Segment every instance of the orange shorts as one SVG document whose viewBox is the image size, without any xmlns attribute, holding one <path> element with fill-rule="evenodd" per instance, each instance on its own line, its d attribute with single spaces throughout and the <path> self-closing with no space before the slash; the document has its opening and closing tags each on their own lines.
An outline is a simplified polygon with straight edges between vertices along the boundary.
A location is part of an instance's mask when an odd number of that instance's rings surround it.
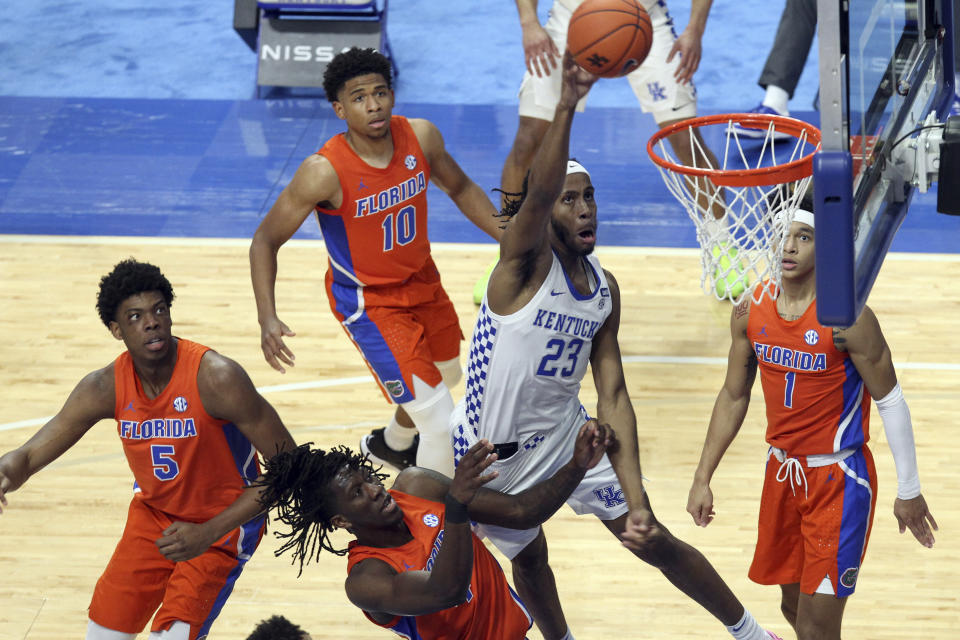
<svg viewBox="0 0 960 640">
<path fill-rule="evenodd" d="M 89 609 L 89 619 L 108 629 L 128 633 L 140 633 L 153 615 L 152 631 L 162 631 L 177 621 L 189 623 L 191 640 L 205 638 L 213 622 L 219 614 L 246 562 L 258 545 L 263 532 L 263 518 L 258 518 L 231 532 L 198 557 L 188 561 L 176 563 L 168 560 L 158 551 L 155 542 L 174 520 L 148 506 L 137 496 L 130 503 L 125 530 L 107 566 L 96 585 Z"/>
<path fill-rule="evenodd" d="M 768 456 L 759 515 L 758 540 L 749 573 L 750 580 L 766 585 L 799 583 L 801 592 L 813 595 L 825 577 L 829 577 L 836 597 L 844 597 L 853 593 L 859 571 L 866 549 L 873 520 L 877 486 L 874 462 L 868 447 L 864 446 L 841 461 L 824 466 L 808 467 L 804 456 L 800 456 L 806 483 L 777 480 L 782 463 L 772 454 Z"/>
<path fill-rule="evenodd" d="M 457 358 L 463 336 L 454 307 L 441 284 L 433 267 L 431 273 L 426 268 L 401 285 L 358 288 L 334 282 L 328 270 L 326 285 L 331 309 L 363 357 L 389 402 L 401 404 L 415 399 L 412 376 L 416 375 L 430 386 L 435 386 L 442 381 L 442 376 L 435 363 Z"/>
</svg>

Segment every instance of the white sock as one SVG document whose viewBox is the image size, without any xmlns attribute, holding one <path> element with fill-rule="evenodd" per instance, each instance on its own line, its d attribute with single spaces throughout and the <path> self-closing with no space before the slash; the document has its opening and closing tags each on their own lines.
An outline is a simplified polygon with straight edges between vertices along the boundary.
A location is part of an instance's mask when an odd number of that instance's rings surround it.
<svg viewBox="0 0 960 640">
<path fill-rule="evenodd" d="M 766 88 L 766 94 L 763 100 L 762 104 L 776 110 L 783 115 L 789 115 L 788 103 L 789 101 L 789 96 L 788 92 L 781 88 L 774 85 L 768 85 Z"/>
<path fill-rule="evenodd" d="M 740 640 L 769 640 L 770 636 L 762 629 L 749 611 L 745 609 L 743 616 L 734 626 L 727 626 L 726 628 L 733 638 Z"/>
<path fill-rule="evenodd" d="M 403 451 L 411 446 L 417 433 L 417 429 L 404 427 L 398 423 L 395 413 L 386 427 L 384 434 L 384 438 L 387 446 L 396 451 Z"/>
<path fill-rule="evenodd" d="M 560 639 L 562 640 L 575 640 L 575 639 L 572 633 L 568 626 L 568 628 L 565 635 Z"/>
<path fill-rule="evenodd" d="M 137 634 L 133 633 L 127 633 L 113 630 L 102 626 L 88 619 L 88 624 L 86 636 L 86 640 L 135 640 Z"/>
</svg>

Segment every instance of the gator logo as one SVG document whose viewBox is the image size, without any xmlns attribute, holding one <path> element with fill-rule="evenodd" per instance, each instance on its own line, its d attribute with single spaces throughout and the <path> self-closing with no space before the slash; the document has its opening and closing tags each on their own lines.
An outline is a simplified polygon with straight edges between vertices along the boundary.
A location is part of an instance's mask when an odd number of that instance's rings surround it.
<svg viewBox="0 0 960 640">
<path fill-rule="evenodd" d="M 389 394 L 394 397 L 397 398 L 401 397 L 404 393 L 404 386 L 402 381 L 398 380 L 391 380 L 383 382 Z"/>
<path fill-rule="evenodd" d="M 852 567 L 845 570 L 841 575 L 839 581 L 844 587 L 851 588 L 855 586 L 858 575 L 859 569 L 858 567 Z"/>
</svg>

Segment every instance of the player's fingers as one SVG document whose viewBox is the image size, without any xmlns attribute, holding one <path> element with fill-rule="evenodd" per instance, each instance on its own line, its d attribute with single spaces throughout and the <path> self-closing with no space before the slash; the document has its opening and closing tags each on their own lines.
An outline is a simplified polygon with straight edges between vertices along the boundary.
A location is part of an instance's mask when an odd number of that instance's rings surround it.
<svg viewBox="0 0 960 640">
<path fill-rule="evenodd" d="M 933 530 L 939 531 L 938 526 L 934 518 L 928 509 L 925 514 L 925 517 L 929 522 Z"/>
<path fill-rule="evenodd" d="M 536 53 L 528 58 L 528 69 L 532 75 L 533 73 L 538 77 L 542 77 L 542 73 L 540 68 L 540 64 L 539 53 Z"/>
</svg>

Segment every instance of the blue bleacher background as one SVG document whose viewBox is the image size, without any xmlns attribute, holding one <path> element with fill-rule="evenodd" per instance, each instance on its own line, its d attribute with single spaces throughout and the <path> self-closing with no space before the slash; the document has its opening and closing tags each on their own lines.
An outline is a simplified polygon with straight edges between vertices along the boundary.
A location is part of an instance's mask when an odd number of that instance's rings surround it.
<svg viewBox="0 0 960 640">
<path fill-rule="evenodd" d="M 232 29 L 233 3 L 221 0 L 201 4 L 176 0 L 157 5 L 130 0 L 68 2 L 41 1 L 17 5 L 0 26 L 0 233 L 233 237 L 249 237 L 300 161 L 343 127 L 324 99 L 307 96 L 254 100 L 256 56 Z M 429 0 L 395 0 L 390 5 L 389 34 L 399 69 L 396 113 L 430 119 L 439 126 L 454 157 L 482 187 L 495 187 L 516 126 L 515 93 L 523 72 L 520 33 L 513 2 L 466 3 Z M 655 125 L 637 106 L 625 80 L 605 80 L 594 87 L 587 110 L 575 123 L 572 151 L 590 167 L 599 193 L 602 242 L 619 245 L 695 247 L 692 225 L 664 187 L 643 148 Z M 778 2 L 742 0 L 714 5 L 704 40 L 704 58 L 696 78 L 702 114 L 752 108 L 763 96 L 756 82 L 783 6 Z M 892 249 L 904 251 L 958 252 L 958 220 L 935 213 L 935 193 L 918 196 Z M 431 196 L 431 238 L 435 241 L 485 242 L 439 191 Z M 815 46 L 791 107 L 796 116 L 817 123 L 812 107 L 817 79 Z M 688 1 L 669 2 L 678 30 L 687 22 Z M 307 221 L 299 237 L 318 237 L 314 222 Z"/>
</svg>

